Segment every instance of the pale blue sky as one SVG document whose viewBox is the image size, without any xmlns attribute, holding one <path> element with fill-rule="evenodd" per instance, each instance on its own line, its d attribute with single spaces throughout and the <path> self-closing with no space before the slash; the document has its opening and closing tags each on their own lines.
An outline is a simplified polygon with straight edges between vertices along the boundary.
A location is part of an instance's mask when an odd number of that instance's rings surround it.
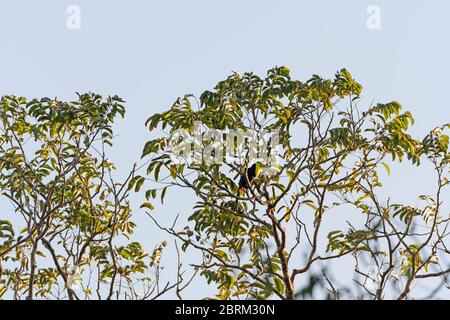
<svg viewBox="0 0 450 320">
<path fill-rule="evenodd" d="M 449 103 L 450 45 L 448 39 L 450 28 L 450 4 L 449 0 L 419 1 L 368 1 L 364 0 L 328 1 L 205 1 L 150 1 L 72 0 L 10 1 L 0 0 L 0 94 L 14 93 L 28 97 L 55 96 L 64 99 L 75 99 L 74 91 L 92 91 L 104 94 L 119 95 L 127 101 L 127 116 L 116 125 L 117 138 L 110 157 L 125 171 L 135 159 L 139 159 L 143 144 L 149 137 L 144 125 L 145 118 L 169 107 L 176 97 L 189 93 L 198 95 L 229 75 L 231 71 L 253 71 L 263 76 L 266 70 L 276 65 L 287 65 L 294 76 L 304 81 L 313 74 L 331 77 L 338 70 L 345 67 L 364 85 L 364 100 L 368 105 L 371 101 L 384 102 L 396 99 L 415 115 L 414 135 L 423 135 L 430 128 L 449 120 Z M 414 196 L 433 186 L 425 170 L 412 175 L 410 169 L 398 169 L 391 183 L 386 186 L 386 192 L 394 192 L 411 200 L 410 193 L 404 192 L 406 178 Z M 178 195 L 176 201 L 172 201 L 163 207 L 157 206 L 159 214 L 171 218 L 191 201 L 189 195 Z M 367 7 L 374 4 L 381 8 L 381 30 L 370 30 L 366 27 Z M 81 7 L 81 30 L 67 30 L 67 7 L 71 4 Z M 155 232 L 147 219 L 142 217 L 139 236 L 153 244 L 164 236 Z M 204 296 L 203 286 L 199 282 L 189 292 L 189 296 L 195 298 Z"/>
</svg>

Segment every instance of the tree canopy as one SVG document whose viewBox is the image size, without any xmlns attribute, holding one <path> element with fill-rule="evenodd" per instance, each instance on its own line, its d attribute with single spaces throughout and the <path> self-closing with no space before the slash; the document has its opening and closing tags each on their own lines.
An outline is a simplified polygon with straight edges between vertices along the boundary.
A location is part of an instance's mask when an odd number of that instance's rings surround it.
<svg viewBox="0 0 450 320">
<path fill-rule="evenodd" d="M 300 299 L 311 298 L 408 299 L 418 283 L 430 281 L 438 287 L 430 295 L 445 289 L 450 268 L 448 225 L 450 220 L 447 203 L 449 180 L 449 124 L 434 128 L 421 138 L 412 136 L 413 116 L 396 101 L 363 106 L 363 87 L 343 68 L 331 80 L 315 75 L 306 81 L 294 80 L 287 67 L 274 67 L 263 78 L 251 73 L 234 73 L 197 97 L 189 94 L 177 99 L 167 111 L 150 116 L 145 124 L 153 136 L 143 147 L 141 164 L 119 169 L 128 174 L 121 182 L 114 177 L 116 167 L 106 154 L 113 145 L 113 124 L 116 118 L 125 114 L 124 100 L 116 96 L 106 98 L 93 93 L 77 94 L 77 100 L 68 102 L 48 98 L 28 100 L 14 95 L 0 97 L 0 196 L 11 208 L 0 215 L 0 298 L 111 299 L 156 299 L 171 291 L 177 295 L 200 276 L 217 289 L 215 299 Z M 397 194 L 386 195 L 383 189 L 384 179 L 400 166 L 412 166 L 431 170 L 428 175 L 436 187 L 427 194 L 418 194 L 416 203 L 401 203 Z M 140 211 L 148 215 L 148 228 L 160 228 L 175 245 L 179 271 L 171 282 L 160 282 L 161 254 L 169 242 L 156 243 L 149 253 L 141 242 L 134 239 L 134 214 Z M 165 208 L 154 210 L 155 201 L 171 202 L 179 191 L 190 192 L 195 202 L 192 207 L 181 204 L 172 224 L 166 227 L 160 218 Z M 199 251 L 200 260 L 180 261 L 181 252 Z M 146 202 L 134 204 L 130 202 L 130 193 L 142 194 Z M 404 192 L 414 193 L 403 180 Z"/>
<path fill-rule="evenodd" d="M 105 99 L 95 94 L 78 95 L 78 101 L 66 102 L 48 98 L 28 100 L 22 97 L 7 96 L 1 97 L 0 108 L 2 127 L 0 138 L 0 188 L 2 196 L 8 200 L 14 212 L 21 218 L 21 222 L 14 225 L 2 215 L 0 222 L 0 295 L 15 299 L 41 297 L 61 299 L 120 298 L 137 298 L 133 285 L 141 282 L 145 288 L 140 298 L 149 298 L 156 295 L 155 278 L 149 276 L 150 269 L 158 271 L 160 254 L 165 244 L 157 246 L 152 254 L 147 254 L 140 243 L 130 239 L 135 227 L 132 217 L 133 213 L 128 198 L 130 191 L 126 183 L 134 177 L 134 169 L 124 182 L 115 181 L 113 173 L 115 166 L 107 157 L 107 147 L 112 145 L 113 132 L 112 123 L 118 115 L 124 116 L 123 100 L 115 96 Z"/>
<path fill-rule="evenodd" d="M 168 111 L 151 116 L 147 122 L 150 130 L 161 128 L 173 133 L 181 129 L 193 133 L 198 121 L 206 131 L 236 129 L 260 133 L 276 129 L 281 150 L 279 162 L 266 164 L 272 170 L 256 179 L 241 197 L 237 192 L 237 180 L 248 166 L 248 151 L 232 163 L 224 157 L 213 163 L 205 161 L 210 145 L 215 144 L 215 155 L 233 151 L 220 135 L 213 139 L 205 134 L 194 143 L 202 143 L 200 161 L 176 163 L 171 155 L 173 142 L 170 135 L 155 138 L 146 144 L 142 155 L 151 159 L 146 174 L 165 185 L 160 195 L 163 199 L 168 188 L 190 188 L 198 199 L 191 211 L 185 208 L 180 211 L 189 215 L 189 223 L 180 229 L 170 228 L 166 230 L 184 243 L 183 249 L 194 248 L 203 252 L 203 261 L 195 266 L 207 280 L 218 287 L 217 298 L 224 299 L 240 297 L 295 299 L 305 295 L 318 278 L 328 290 L 328 298 L 340 298 L 349 288 L 339 288 L 325 271 L 320 272 L 316 265 L 326 266 L 345 256 L 353 256 L 356 282 L 362 290 L 360 295 L 367 298 L 408 297 L 413 283 L 419 279 L 441 276 L 448 271 L 447 229 L 449 218 L 442 206 L 444 188 L 448 186 L 448 136 L 444 134 L 448 124 L 433 130 L 422 140 L 415 139 L 408 132 L 414 121 L 410 112 L 404 111 L 398 102 L 379 103 L 365 108 L 360 107 L 362 87 L 346 69 L 340 70 L 333 79 L 325 79 L 315 75 L 305 82 L 292 79 L 286 66 L 269 70 L 265 79 L 251 73 L 233 74 L 210 91 L 205 91 L 198 101 L 190 95 L 177 99 Z M 380 195 L 381 188 L 380 171 L 390 172 L 389 162 L 399 163 L 407 161 L 418 167 L 425 159 L 432 162 L 437 187 L 432 195 L 420 195 L 421 207 L 400 204 Z M 343 231 L 324 228 L 325 220 L 334 221 L 348 219 L 348 228 Z M 364 269 L 364 265 L 372 268 L 371 275 Z M 345 216 L 342 211 L 352 212 Z"/>
</svg>

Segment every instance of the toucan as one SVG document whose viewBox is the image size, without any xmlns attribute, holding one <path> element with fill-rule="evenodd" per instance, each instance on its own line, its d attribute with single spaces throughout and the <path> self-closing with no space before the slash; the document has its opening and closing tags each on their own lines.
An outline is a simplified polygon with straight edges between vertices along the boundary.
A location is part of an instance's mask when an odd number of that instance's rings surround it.
<svg viewBox="0 0 450 320">
<path fill-rule="evenodd" d="M 245 174 L 240 177 L 238 190 L 239 194 L 241 194 L 246 190 L 244 189 L 248 189 L 249 185 L 254 179 L 254 178 L 258 176 L 260 172 L 260 163 L 256 163 L 251 166 L 251 167 L 247 169 Z M 246 179 L 245 175 L 246 173 L 247 177 Z"/>
</svg>

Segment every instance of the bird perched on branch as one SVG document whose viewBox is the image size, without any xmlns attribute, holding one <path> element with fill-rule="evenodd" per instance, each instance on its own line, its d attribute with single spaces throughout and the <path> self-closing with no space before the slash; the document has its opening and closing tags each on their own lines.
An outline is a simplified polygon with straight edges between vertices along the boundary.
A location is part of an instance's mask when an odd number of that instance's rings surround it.
<svg viewBox="0 0 450 320">
<path fill-rule="evenodd" d="M 239 186 L 238 190 L 239 194 L 243 194 L 245 190 L 249 188 L 249 184 L 251 184 L 254 179 L 254 178 L 258 176 L 260 172 L 260 164 L 258 163 L 254 163 L 250 168 L 246 169 L 246 172 L 242 175 L 241 176 L 239 182 Z"/>
</svg>

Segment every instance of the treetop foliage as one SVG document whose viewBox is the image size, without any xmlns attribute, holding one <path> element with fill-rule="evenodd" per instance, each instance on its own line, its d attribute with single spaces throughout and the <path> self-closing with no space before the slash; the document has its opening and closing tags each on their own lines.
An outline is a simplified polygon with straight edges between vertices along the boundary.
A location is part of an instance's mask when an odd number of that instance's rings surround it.
<svg viewBox="0 0 450 320">
<path fill-rule="evenodd" d="M 161 199 L 172 188 L 187 188 L 193 190 L 198 200 L 189 215 L 190 223 L 180 230 L 171 227 L 168 232 L 182 241 L 184 250 L 190 247 L 202 251 L 204 258 L 197 268 L 209 282 L 218 284 L 218 298 L 244 297 L 265 298 L 272 296 L 291 299 L 303 293 L 296 289 L 301 277 L 314 278 L 319 263 L 349 256 L 354 257 L 356 276 L 362 276 L 360 294 L 379 299 L 396 292 L 402 298 L 408 295 L 413 281 L 436 260 L 439 253 L 447 252 L 443 234 L 449 218 L 439 215 L 441 189 L 448 184 L 448 138 L 444 133 L 449 124 L 433 130 L 422 140 L 415 139 L 408 132 L 414 120 L 410 112 L 404 111 L 398 102 L 379 103 L 365 108 L 360 108 L 362 87 L 346 69 L 339 70 L 333 79 L 325 79 L 315 75 L 305 82 L 292 79 L 286 66 L 269 70 L 265 79 L 251 73 L 233 74 L 210 91 L 205 91 L 198 102 L 191 94 L 177 99 L 168 111 L 149 117 L 147 124 L 151 131 L 160 126 L 169 135 L 150 140 L 143 149 L 143 157 L 151 159 L 146 175 L 162 184 Z M 282 162 L 275 166 L 275 173 L 257 178 L 243 197 L 237 193 L 237 179 L 248 164 L 245 154 L 238 162 L 178 164 L 170 158 L 170 134 L 179 129 L 193 130 L 197 120 L 207 129 L 279 130 Z M 405 205 L 393 204 L 379 195 L 381 190 L 380 172 L 391 171 L 388 162 L 401 162 L 405 159 L 418 166 L 425 158 L 433 162 L 439 185 L 438 194 L 426 198 L 430 205 L 413 210 Z M 363 214 L 363 222 L 356 228 L 351 222 L 348 230 L 324 230 L 324 220 L 332 219 L 341 206 Z M 376 286 L 370 290 L 365 284 L 372 276 L 359 269 L 363 264 L 375 267 Z M 420 237 L 416 230 L 427 225 L 431 228 L 425 237 Z M 401 287 L 397 273 L 406 278 L 406 285 Z M 209 139 L 203 139 L 203 151 L 213 142 Z M 220 153 L 226 152 L 226 145 L 218 141 Z M 332 291 L 335 298 L 347 289 Z M 395 262 L 399 256 L 405 258 L 402 264 Z"/>
<path fill-rule="evenodd" d="M 446 202 L 449 182 L 449 123 L 433 129 L 422 138 L 412 137 L 409 129 L 414 123 L 413 116 L 396 101 L 363 106 L 362 87 L 346 69 L 339 70 L 331 80 L 314 75 L 307 81 L 293 80 L 287 67 L 274 67 L 262 78 L 250 72 L 242 74 L 234 73 L 198 98 L 189 94 L 179 98 L 164 112 L 151 115 L 145 124 L 154 136 L 143 147 L 141 165 L 135 164 L 122 182 L 114 178 L 115 165 L 106 157 L 113 140 L 112 122 L 125 113 L 124 101 L 117 96 L 105 98 L 95 94 L 78 94 L 77 101 L 67 102 L 47 98 L 30 100 L 15 96 L 3 96 L 0 101 L 0 186 L 1 196 L 9 202 L 16 218 L 0 218 L 0 297 L 19 298 L 51 297 L 61 299 L 153 299 L 173 290 L 177 296 L 199 275 L 217 288 L 216 299 L 295 299 L 316 297 L 335 299 L 345 298 L 376 299 L 411 297 L 417 283 L 437 280 L 442 290 L 450 272 L 447 229 L 450 219 Z M 157 244 L 149 254 L 142 243 L 133 240 L 135 209 L 128 198 L 132 192 L 144 194 L 145 202 L 138 205 L 150 217 L 148 228 L 161 228 L 174 243 L 178 261 L 175 279 L 163 285 L 161 281 L 161 255 L 168 243 Z M 400 165 L 422 167 L 425 162 L 431 165 L 430 177 L 437 185 L 429 194 L 417 195 L 417 203 L 400 203 L 396 194 L 386 195 L 383 191 L 383 179 Z M 250 150 L 247 138 L 235 141 L 242 143 L 241 153 L 223 140 L 230 130 L 259 133 L 276 130 L 278 139 L 277 153 L 269 163 L 262 163 L 265 174 L 245 178 L 251 163 L 249 153 L 261 154 L 261 150 Z M 171 201 L 178 190 L 190 190 L 196 203 L 191 207 L 180 207 L 172 225 L 164 227 L 154 201 Z M 194 134 L 199 122 L 203 131 L 197 139 L 187 141 L 201 156 L 194 162 L 176 162 L 173 156 L 174 135 L 181 129 Z M 202 253 L 200 261 L 181 262 L 181 256 L 194 251 Z M 338 275 L 343 262 L 355 270 L 347 280 Z M 211 163 L 204 159 L 211 154 L 221 161 Z M 243 194 L 238 189 L 243 178 L 247 179 Z M 275 153 L 271 146 L 263 152 Z"/>
</svg>

